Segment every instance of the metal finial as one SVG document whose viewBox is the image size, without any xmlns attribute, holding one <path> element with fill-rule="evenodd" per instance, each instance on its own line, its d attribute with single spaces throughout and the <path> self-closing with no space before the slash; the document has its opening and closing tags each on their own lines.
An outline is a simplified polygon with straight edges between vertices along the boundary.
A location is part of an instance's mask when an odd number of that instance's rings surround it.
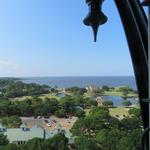
<svg viewBox="0 0 150 150">
<path fill-rule="evenodd" d="M 97 36 L 99 25 L 101 25 L 107 22 L 107 18 L 103 12 L 101 11 L 102 5 L 103 0 L 86 0 L 87 5 L 88 3 L 89 8 L 89 12 L 88 14 L 83 21 L 85 25 L 90 26 L 91 26 L 93 31 L 94 36 L 94 40 L 96 43 L 97 39 Z"/>
<path fill-rule="evenodd" d="M 97 36 L 99 25 L 92 25 L 92 28 L 94 36 L 94 42 L 98 41 L 97 40 Z"/>
</svg>

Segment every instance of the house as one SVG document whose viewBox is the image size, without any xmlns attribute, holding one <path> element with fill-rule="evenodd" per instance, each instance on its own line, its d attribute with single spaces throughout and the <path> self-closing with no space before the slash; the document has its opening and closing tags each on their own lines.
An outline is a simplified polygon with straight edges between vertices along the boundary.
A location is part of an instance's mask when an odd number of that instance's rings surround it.
<svg viewBox="0 0 150 150">
<path fill-rule="evenodd" d="M 68 129 L 68 131 L 61 129 L 63 128 L 59 125 L 57 125 L 55 129 L 50 131 L 47 131 L 40 126 L 38 125 L 33 126 L 35 127 L 29 128 L 25 126 L 27 125 L 23 124 L 19 127 L 21 128 L 6 128 L 1 125 L 3 124 L 0 124 L 0 133 L 1 133 L 7 136 L 7 140 L 8 139 L 10 143 L 14 143 L 18 145 L 23 144 L 24 144 L 29 140 L 33 139 L 34 138 L 39 138 L 46 139 L 51 138 L 55 135 L 59 133 L 64 133 L 65 136 L 70 140 L 72 136 L 72 135 Z"/>
<path fill-rule="evenodd" d="M 8 139 L 10 143 L 14 143 L 20 145 L 18 144 L 23 144 L 27 142 L 27 141 L 36 137 L 39 138 L 44 138 L 44 131 L 41 127 L 37 126 L 37 125 L 32 128 L 27 128 L 25 124 L 24 124 L 19 127 L 21 128 L 6 128 L 1 125 L 0 124 L 0 129 L 1 133 L 2 133 L 7 136 L 7 140 Z"/>
<path fill-rule="evenodd" d="M 102 107 L 104 102 L 103 98 L 100 96 L 99 95 L 96 99 L 97 102 L 99 107 Z"/>
</svg>

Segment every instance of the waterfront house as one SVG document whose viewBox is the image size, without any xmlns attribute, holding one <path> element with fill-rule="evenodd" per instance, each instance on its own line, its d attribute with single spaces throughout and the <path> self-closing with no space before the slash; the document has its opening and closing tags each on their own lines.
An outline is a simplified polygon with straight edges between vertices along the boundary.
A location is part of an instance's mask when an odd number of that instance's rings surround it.
<svg viewBox="0 0 150 150">
<path fill-rule="evenodd" d="M 23 144 L 24 144 L 29 140 L 33 139 L 34 138 L 39 138 L 46 139 L 51 138 L 55 135 L 59 133 L 62 133 L 70 140 L 68 141 L 73 140 L 71 139 L 72 135 L 69 130 L 67 131 L 68 130 L 63 130 L 61 126 L 59 125 L 57 125 L 55 129 L 50 131 L 47 131 L 40 126 L 38 125 L 33 126 L 35 127 L 29 128 L 25 126 L 27 125 L 23 124 L 19 127 L 21 128 L 6 128 L 0 124 L 0 133 L 1 133 L 7 136 L 7 140 L 8 139 L 10 143 L 14 143 L 18 145 Z"/>
</svg>

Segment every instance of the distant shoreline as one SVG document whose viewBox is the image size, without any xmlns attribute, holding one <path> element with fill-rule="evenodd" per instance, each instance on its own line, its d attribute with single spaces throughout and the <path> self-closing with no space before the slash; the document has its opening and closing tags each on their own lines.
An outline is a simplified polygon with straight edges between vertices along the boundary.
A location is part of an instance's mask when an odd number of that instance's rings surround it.
<svg viewBox="0 0 150 150">
<path fill-rule="evenodd" d="M 134 76 L 67 76 L 63 76 L 59 77 L 56 76 L 52 77 L 24 77 L 16 78 L 26 83 L 31 83 L 44 84 L 48 85 L 52 87 L 57 86 L 61 88 L 73 87 L 74 86 L 80 87 L 95 86 L 99 87 L 105 85 L 110 86 L 108 87 L 121 86 L 128 86 L 134 89 L 138 89 L 136 88 L 136 84 Z"/>
<path fill-rule="evenodd" d="M 82 77 L 86 78 L 87 77 L 134 77 L 134 75 L 110 75 L 110 76 L 108 75 L 104 76 L 106 75 L 98 76 L 94 75 L 96 76 L 92 75 L 88 75 L 90 76 L 20 76 L 16 77 L 10 76 L 11 77 L 7 76 L 3 77 L 4 76 L 0 77 L 0 79 L 5 78 L 13 78 L 11 79 L 20 78 L 18 79 L 23 78 L 57 78 L 55 77 L 60 78 L 64 78 L 69 77 L 69 78 L 73 77 L 73 78 L 75 77 L 79 78 L 77 77 Z"/>
</svg>

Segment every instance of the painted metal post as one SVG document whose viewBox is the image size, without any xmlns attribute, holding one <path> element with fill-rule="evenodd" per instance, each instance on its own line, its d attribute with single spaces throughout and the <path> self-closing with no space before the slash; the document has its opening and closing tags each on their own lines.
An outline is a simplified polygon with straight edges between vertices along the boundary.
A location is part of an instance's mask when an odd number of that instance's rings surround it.
<svg viewBox="0 0 150 150">
<path fill-rule="evenodd" d="M 148 63 L 149 77 L 148 75 L 149 79 L 149 100 L 150 98 L 150 6 L 148 6 Z M 150 126 L 150 102 L 149 104 L 149 128 Z M 150 150 L 150 131 L 149 133 L 149 150 Z"/>
</svg>

